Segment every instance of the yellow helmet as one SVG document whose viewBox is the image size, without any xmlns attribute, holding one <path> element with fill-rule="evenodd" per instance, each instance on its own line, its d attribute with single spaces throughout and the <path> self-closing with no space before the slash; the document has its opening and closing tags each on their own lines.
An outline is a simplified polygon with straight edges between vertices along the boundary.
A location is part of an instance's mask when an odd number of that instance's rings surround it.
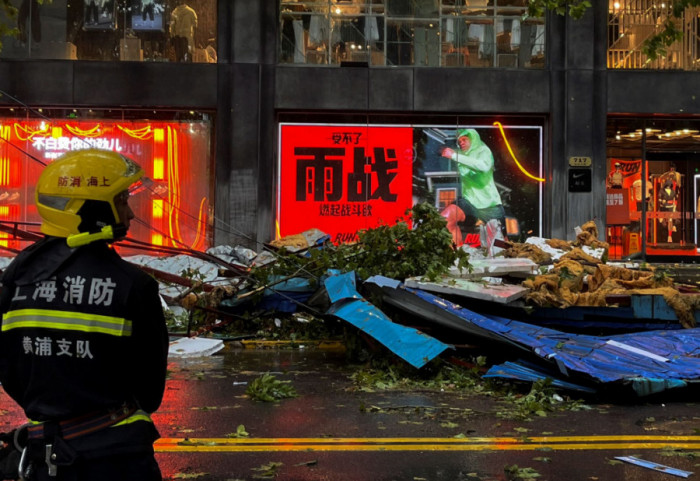
<svg viewBox="0 0 700 481">
<path fill-rule="evenodd" d="M 108 216 L 110 210 L 113 218 L 104 219 L 107 224 L 117 224 L 121 222 L 113 200 L 117 195 L 127 190 L 143 176 L 144 172 L 139 165 L 127 157 L 112 151 L 93 149 L 68 152 L 44 168 L 39 178 L 35 192 L 35 200 L 38 212 L 42 219 L 41 230 L 44 234 L 59 237 L 66 237 L 86 231 L 85 225 L 79 229 L 83 220 L 80 211 L 87 201 L 103 202 Z"/>
</svg>

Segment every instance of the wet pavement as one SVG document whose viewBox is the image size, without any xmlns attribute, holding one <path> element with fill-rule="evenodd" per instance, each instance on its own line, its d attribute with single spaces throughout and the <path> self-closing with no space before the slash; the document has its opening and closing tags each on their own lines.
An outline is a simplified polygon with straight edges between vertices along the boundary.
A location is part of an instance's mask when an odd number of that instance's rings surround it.
<svg viewBox="0 0 700 481">
<path fill-rule="evenodd" d="M 690 472 L 700 473 L 700 411 L 692 399 L 595 403 L 589 399 L 581 410 L 556 412 L 526 420 L 512 418 L 513 399 L 464 391 L 457 392 L 420 389 L 366 392 L 358 389 L 349 376 L 358 369 L 348 363 L 343 353 L 312 349 L 272 350 L 235 348 L 231 342 L 224 351 L 208 358 L 172 360 L 163 405 L 153 418 L 163 437 L 156 444 L 157 457 L 165 479 L 193 479 L 213 481 L 268 479 L 285 480 L 429 481 L 534 479 L 526 476 L 539 473 L 538 480 L 639 480 L 649 481 L 674 479 L 672 475 L 617 461 L 615 456 L 632 456 Z M 268 371 L 281 380 L 289 380 L 299 396 L 270 403 L 252 401 L 246 394 L 247 384 Z M 0 393 L 0 431 L 23 421 L 21 415 L 4 393 Z"/>
</svg>

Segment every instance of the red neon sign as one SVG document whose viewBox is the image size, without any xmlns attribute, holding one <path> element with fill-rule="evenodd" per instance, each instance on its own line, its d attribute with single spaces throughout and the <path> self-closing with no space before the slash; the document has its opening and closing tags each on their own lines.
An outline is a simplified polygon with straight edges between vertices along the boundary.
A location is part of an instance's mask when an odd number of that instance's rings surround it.
<svg viewBox="0 0 700 481">
<path fill-rule="evenodd" d="M 99 148 L 119 152 L 135 160 L 154 182 L 150 194 L 134 196 L 132 207 L 141 222 L 131 224 L 130 237 L 159 245 L 192 248 L 202 250 L 208 248 L 207 215 L 211 196 L 209 190 L 210 180 L 209 159 L 210 131 L 207 123 L 196 123 L 128 121 L 88 121 L 73 119 L 32 120 L 7 118 L 0 121 L 0 221 L 41 222 L 33 205 L 33 188 L 43 167 L 66 152 L 88 148 Z M 0 248 L 7 243 L 0 238 Z"/>
<path fill-rule="evenodd" d="M 356 231 L 396 222 L 412 205 L 413 130 L 409 127 L 359 126 L 346 125 L 333 126 L 283 125 L 281 129 L 280 173 L 278 205 L 278 235 L 282 237 L 317 228 L 330 235 L 334 242 L 348 242 L 356 239 Z"/>
</svg>

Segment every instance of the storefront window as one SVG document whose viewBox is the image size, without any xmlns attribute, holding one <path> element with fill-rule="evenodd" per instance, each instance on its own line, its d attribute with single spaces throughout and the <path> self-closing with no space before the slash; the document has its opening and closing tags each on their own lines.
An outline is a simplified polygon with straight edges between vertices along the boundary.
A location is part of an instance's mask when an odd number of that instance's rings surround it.
<svg viewBox="0 0 700 481">
<path fill-rule="evenodd" d="M 16 19 L 10 19 L 0 10 L 0 22 L 11 27 L 16 27 L 16 35 L 3 36 L 0 58 L 38 59 L 102 60 L 216 63 L 217 59 L 216 39 L 217 27 L 216 0 L 86 0 L 82 1 L 60 0 L 45 1 L 40 3 L 36 0 L 10 0 L 11 5 L 17 9 Z"/>
<path fill-rule="evenodd" d="M 474 121 L 450 125 L 308 124 L 280 124 L 280 145 L 277 222 L 280 237 L 316 228 L 328 234 L 336 242 L 354 241 L 358 230 L 396 222 L 416 203 L 429 202 L 446 218 L 455 244 L 480 245 L 480 231 L 491 218 L 500 220 L 505 235 L 518 240 L 534 235 L 541 235 L 541 196 L 543 191 L 542 162 L 543 129 L 541 125 L 521 125 L 504 119 L 503 123 Z"/>
<path fill-rule="evenodd" d="M 188 121 L 114 120 L 106 118 L 46 118 L 6 117 L 0 118 L 0 225 L 7 227 L 20 224 L 22 229 L 37 232 L 40 221 L 34 202 L 34 186 L 44 166 L 66 152 L 88 148 L 106 149 L 121 153 L 133 159 L 143 168 L 148 179 L 143 190 L 132 198 L 131 204 L 136 216 L 129 231 L 129 237 L 155 246 L 192 248 L 200 251 L 210 246 L 211 240 L 207 218 L 212 207 L 211 180 L 211 120 L 199 118 Z M 0 232 L 0 255 L 11 255 L 26 246 L 25 242 L 4 230 Z"/>
<path fill-rule="evenodd" d="M 608 68 L 621 69 L 671 69 L 698 70 L 700 63 L 700 8 L 696 6 L 683 9 L 679 18 L 672 15 L 678 6 L 673 2 L 641 2 L 634 0 L 618 0 L 609 2 L 608 25 Z M 644 53 L 645 42 L 653 35 L 660 33 L 667 22 L 673 22 L 681 31 L 682 37 L 653 59 Z"/>
<path fill-rule="evenodd" d="M 607 239 L 610 244 L 610 259 L 632 258 L 685 260 L 694 262 L 700 259 L 698 255 L 698 197 L 700 193 L 700 125 L 697 121 L 680 120 L 612 119 L 609 124 L 608 146 L 607 211 Z"/>
<path fill-rule="evenodd" d="M 337 65 L 346 62 L 362 62 L 372 66 L 481 67 L 507 67 L 540 68 L 544 66 L 545 27 L 543 19 L 523 19 L 528 3 L 523 0 L 468 1 L 464 0 L 324 0 L 307 1 L 282 0 L 280 4 L 280 63 Z"/>
</svg>

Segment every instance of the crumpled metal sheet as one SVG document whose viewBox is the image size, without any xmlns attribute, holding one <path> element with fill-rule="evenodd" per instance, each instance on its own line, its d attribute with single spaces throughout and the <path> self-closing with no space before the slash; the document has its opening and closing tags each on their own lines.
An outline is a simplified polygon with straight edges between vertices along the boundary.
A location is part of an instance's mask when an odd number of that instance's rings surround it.
<svg viewBox="0 0 700 481">
<path fill-rule="evenodd" d="M 363 298 L 355 289 L 354 271 L 346 274 L 331 276 L 324 280 L 324 284 L 333 303 L 327 312 L 346 321 L 371 336 L 417 369 L 422 367 L 440 354 L 450 346 L 413 328 L 409 328 L 392 322 L 388 317 L 375 306 Z"/>
<path fill-rule="evenodd" d="M 526 347 L 536 355 L 553 363 L 562 377 L 578 375 L 582 378 L 587 377 L 598 383 L 620 383 L 629 385 L 641 396 L 664 390 L 686 386 L 688 381 L 700 381 L 700 329 L 650 331 L 601 337 L 568 333 L 504 318 L 481 315 L 425 291 L 405 288 L 404 290 L 431 304 L 435 305 L 468 323 L 478 326 L 490 333 L 498 334 L 504 342 L 515 343 Z M 496 375 L 500 366 L 494 366 L 490 373 Z"/>
</svg>

